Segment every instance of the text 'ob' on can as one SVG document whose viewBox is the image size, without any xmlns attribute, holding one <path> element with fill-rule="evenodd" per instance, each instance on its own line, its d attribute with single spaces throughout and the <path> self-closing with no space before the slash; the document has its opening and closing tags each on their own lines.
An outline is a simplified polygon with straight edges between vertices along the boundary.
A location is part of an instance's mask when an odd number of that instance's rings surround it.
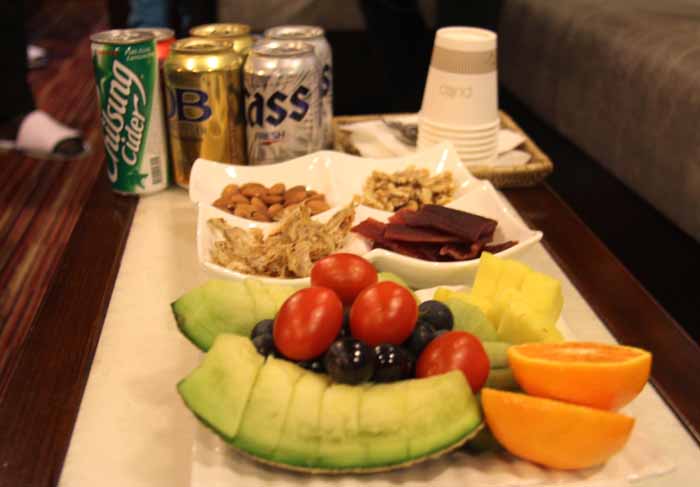
<svg viewBox="0 0 700 487">
<path fill-rule="evenodd" d="M 114 191 L 126 194 L 143 194 L 155 192 L 168 186 L 167 159 L 161 98 L 158 83 L 158 63 L 156 55 L 156 47 L 153 34 L 125 29 L 105 31 L 92 35 L 92 59 L 95 75 L 106 153 L 107 172 Z"/>
<path fill-rule="evenodd" d="M 324 30 L 320 26 L 304 25 L 285 25 L 270 28 L 265 31 L 265 38 L 280 40 L 291 40 L 304 42 L 313 46 L 314 51 L 320 62 L 322 73 L 320 83 L 320 87 L 322 102 L 322 122 L 323 148 L 332 148 L 333 144 L 333 73 L 332 50 L 325 36 Z"/>
<path fill-rule="evenodd" d="M 187 188 L 192 164 L 199 157 L 219 162 L 233 164 L 245 164 L 245 124 L 241 106 L 241 79 L 242 57 L 233 50 L 230 41 L 200 38 L 186 38 L 175 42 L 164 66 L 167 97 L 167 114 L 175 179 L 177 185 Z"/>
<path fill-rule="evenodd" d="M 249 164 L 258 165 L 280 162 L 322 149 L 320 82 L 320 64 L 309 44 L 293 41 L 265 40 L 258 41 L 252 48 L 244 65 L 244 97 L 248 154 Z"/>
</svg>

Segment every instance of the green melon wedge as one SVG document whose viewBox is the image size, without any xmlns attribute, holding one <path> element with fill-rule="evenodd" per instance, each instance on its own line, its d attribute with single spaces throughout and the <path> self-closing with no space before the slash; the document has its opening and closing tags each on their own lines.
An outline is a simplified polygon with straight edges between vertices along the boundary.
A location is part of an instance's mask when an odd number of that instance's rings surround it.
<svg viewBox="0 0 700 487">
<path fill-rule="evenodd" d="M 404 426 L 406 419 L 406 393 L 408 380 L 386 384 L 375 384 L 367 388 L 362 392 L 359 422 L 361 440 L 368 451 L 367 466 L 378 466 L 389 465 L 401 462 L 408 458 L 408 439 L 407 432 Z"/>
<path fill-rule="evenodd" d="M 322 467 L 331 468 L 342 468 L 361 467 L 367 465 L 368 459 L 367 450 L 364 444 L 360 439 L 359 415 L 361 394 L 364 386 L 354 386 L 339 384 L 334 384 L 325 390 L 322 401 L 320 421 L 321 437 L 318 465 Z"/>
<path fill-rule="evenodd" d="M 217 336 L 222 333 L 229 333 L 248 336 L 256 322 L 254 302 L 246 286 L 241 282 L 237 282 L 221 280 L 211 280 L 203 285 L 190 291 L 171 304 L 178 326 L 183 334 L 198 347 L 205 351 L 209 349 Z"/>
<path fill-rule="evenodd" d="M 177 389 L 188 408 L 207 425 L 228 441 L 234 440 L 238 432 L 250 394 L 264 360 L 248 338 L 227 334 L 220 334 L 199 366 L 178 384 Z"/>
<path fill-rule="evenodd" d="M 408 439 L 408 458 L 415 459 L 442 450 L 458 442 L 465 437 L 481 423 L 481 414 L 478 402 L 472 392 L 462 372 L 454 370 L 448 373 L 425 378 L 406 381 L 406 405 L 405 428 Z"/>
<path fill-rule="evenodd" d="M 327 375 L 306 371 L 297 383 L 290 403 L 279 443 L 272 457 L 273 461 L 304 467 L 314 467 L 318 462 L 321 438 L 320 419 L 323 396 L 331 381 Z"/>
<path fill-rule="evenodd" d="M 258 375 L 257 381 L 252 389 L 245 412 L 242 418 L 238 433 L 233 440 L 234 445 L 254 455 L 266 458 L 271 458 L 279 443 L 289 407 L 297 381 L 304 374 L 304 369 L 289 361 L 268 356 Z"/>
</svg>

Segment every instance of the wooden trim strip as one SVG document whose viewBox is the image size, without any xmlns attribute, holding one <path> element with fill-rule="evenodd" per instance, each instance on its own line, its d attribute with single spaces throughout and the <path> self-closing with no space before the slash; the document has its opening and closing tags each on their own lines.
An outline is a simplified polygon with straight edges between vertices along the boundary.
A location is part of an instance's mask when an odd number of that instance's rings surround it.
<svg viewBox="0 0 700 487">
<path fill-rule="evenodd" d="M 700 348 L 677 322 L 665 311 L 636 279 L 579 218 L 547 185 L 541 187 L 504 190 L 504 194 L 530 226 L 544 232 L 543 244 L 595 312 L 619 342 L 651 350 L 653 354 L 652 383 L 698 444 L 700 440 L 700 376 Z"/>
<path fill-rule="evenodd" d="M 99 176 L 76 226 L 43 304 L 20 351 L 15 358 L 16 363 L 0 403 L 0 487 L 57 485 L 84 390 L 138 199 L 113 195 L 106 177 Z"/>
</svg>

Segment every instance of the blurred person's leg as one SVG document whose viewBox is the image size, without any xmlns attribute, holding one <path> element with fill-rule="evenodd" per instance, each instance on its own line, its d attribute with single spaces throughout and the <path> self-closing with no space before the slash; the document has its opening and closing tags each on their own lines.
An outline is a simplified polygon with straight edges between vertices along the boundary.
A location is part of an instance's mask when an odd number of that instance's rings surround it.
<svg viewBox="0 0 700 487">
<path fill-rule="evenodd" d="M 22 150 L 42 150 L 48 143 L 54 145 L 47 150 L 55 156 L 68 157 L 84 154 L 87 149 L 79 133 L 57 122 L 47 115 L 35 109 L 33 94 L 27 80 L 27 48 L 23 2 L 0 2 L 0 44 L 4 68 L 0 81 L 0 92 L 6 96 L 0 107 L 0 139 L 7 146 Z M 19 147 L 20 138 L 27 143 L 27 147 Z M 51 137 L 60 137 L 53 141 Z"/>
<path fill-rule="evenodd" d="M 416 0 L 361 0 L 361 5 L 367 25 L 368 35 L 373 46 L 373 51 L 380 56 L 384 67 L 383 73 L 386 79 L 392 112 L 399 111 L 418 111 L 429 62 L 430 50 L 429 34 Z"/>
<path fill-rule="evenodd" d="M 2 48 L 3 74 L 0 78 L 0 93 L 4 93 L 4 100 L 0 107 L 0 125 L 5 126 L 15 121 L 19 122 L 24 115 L 35 109 L 32 92 L 26 80 L 27 70 L 27 46 L 25 34 L 23 2 L 7 2 L 0 2 L 0 36 Z"/>
</svg>

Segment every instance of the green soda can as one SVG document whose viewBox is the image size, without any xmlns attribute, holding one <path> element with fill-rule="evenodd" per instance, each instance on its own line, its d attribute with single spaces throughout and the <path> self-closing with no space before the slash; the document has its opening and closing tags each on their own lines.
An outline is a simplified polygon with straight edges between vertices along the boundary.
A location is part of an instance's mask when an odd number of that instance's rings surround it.
<svg viewBox="0 0 700 487">
<path fill-rule="evenodd" d="M 159 87 L 159 71 L 154 34 L 125 28 L 97 33 L 91 36 L 92 46 L 92 55 L 106 154 L 107 173 L 114 191 L 123 194 L 148 194 L 165 189 L 168 185 L 168 165 L 161 94 Z"/>
</svg>

